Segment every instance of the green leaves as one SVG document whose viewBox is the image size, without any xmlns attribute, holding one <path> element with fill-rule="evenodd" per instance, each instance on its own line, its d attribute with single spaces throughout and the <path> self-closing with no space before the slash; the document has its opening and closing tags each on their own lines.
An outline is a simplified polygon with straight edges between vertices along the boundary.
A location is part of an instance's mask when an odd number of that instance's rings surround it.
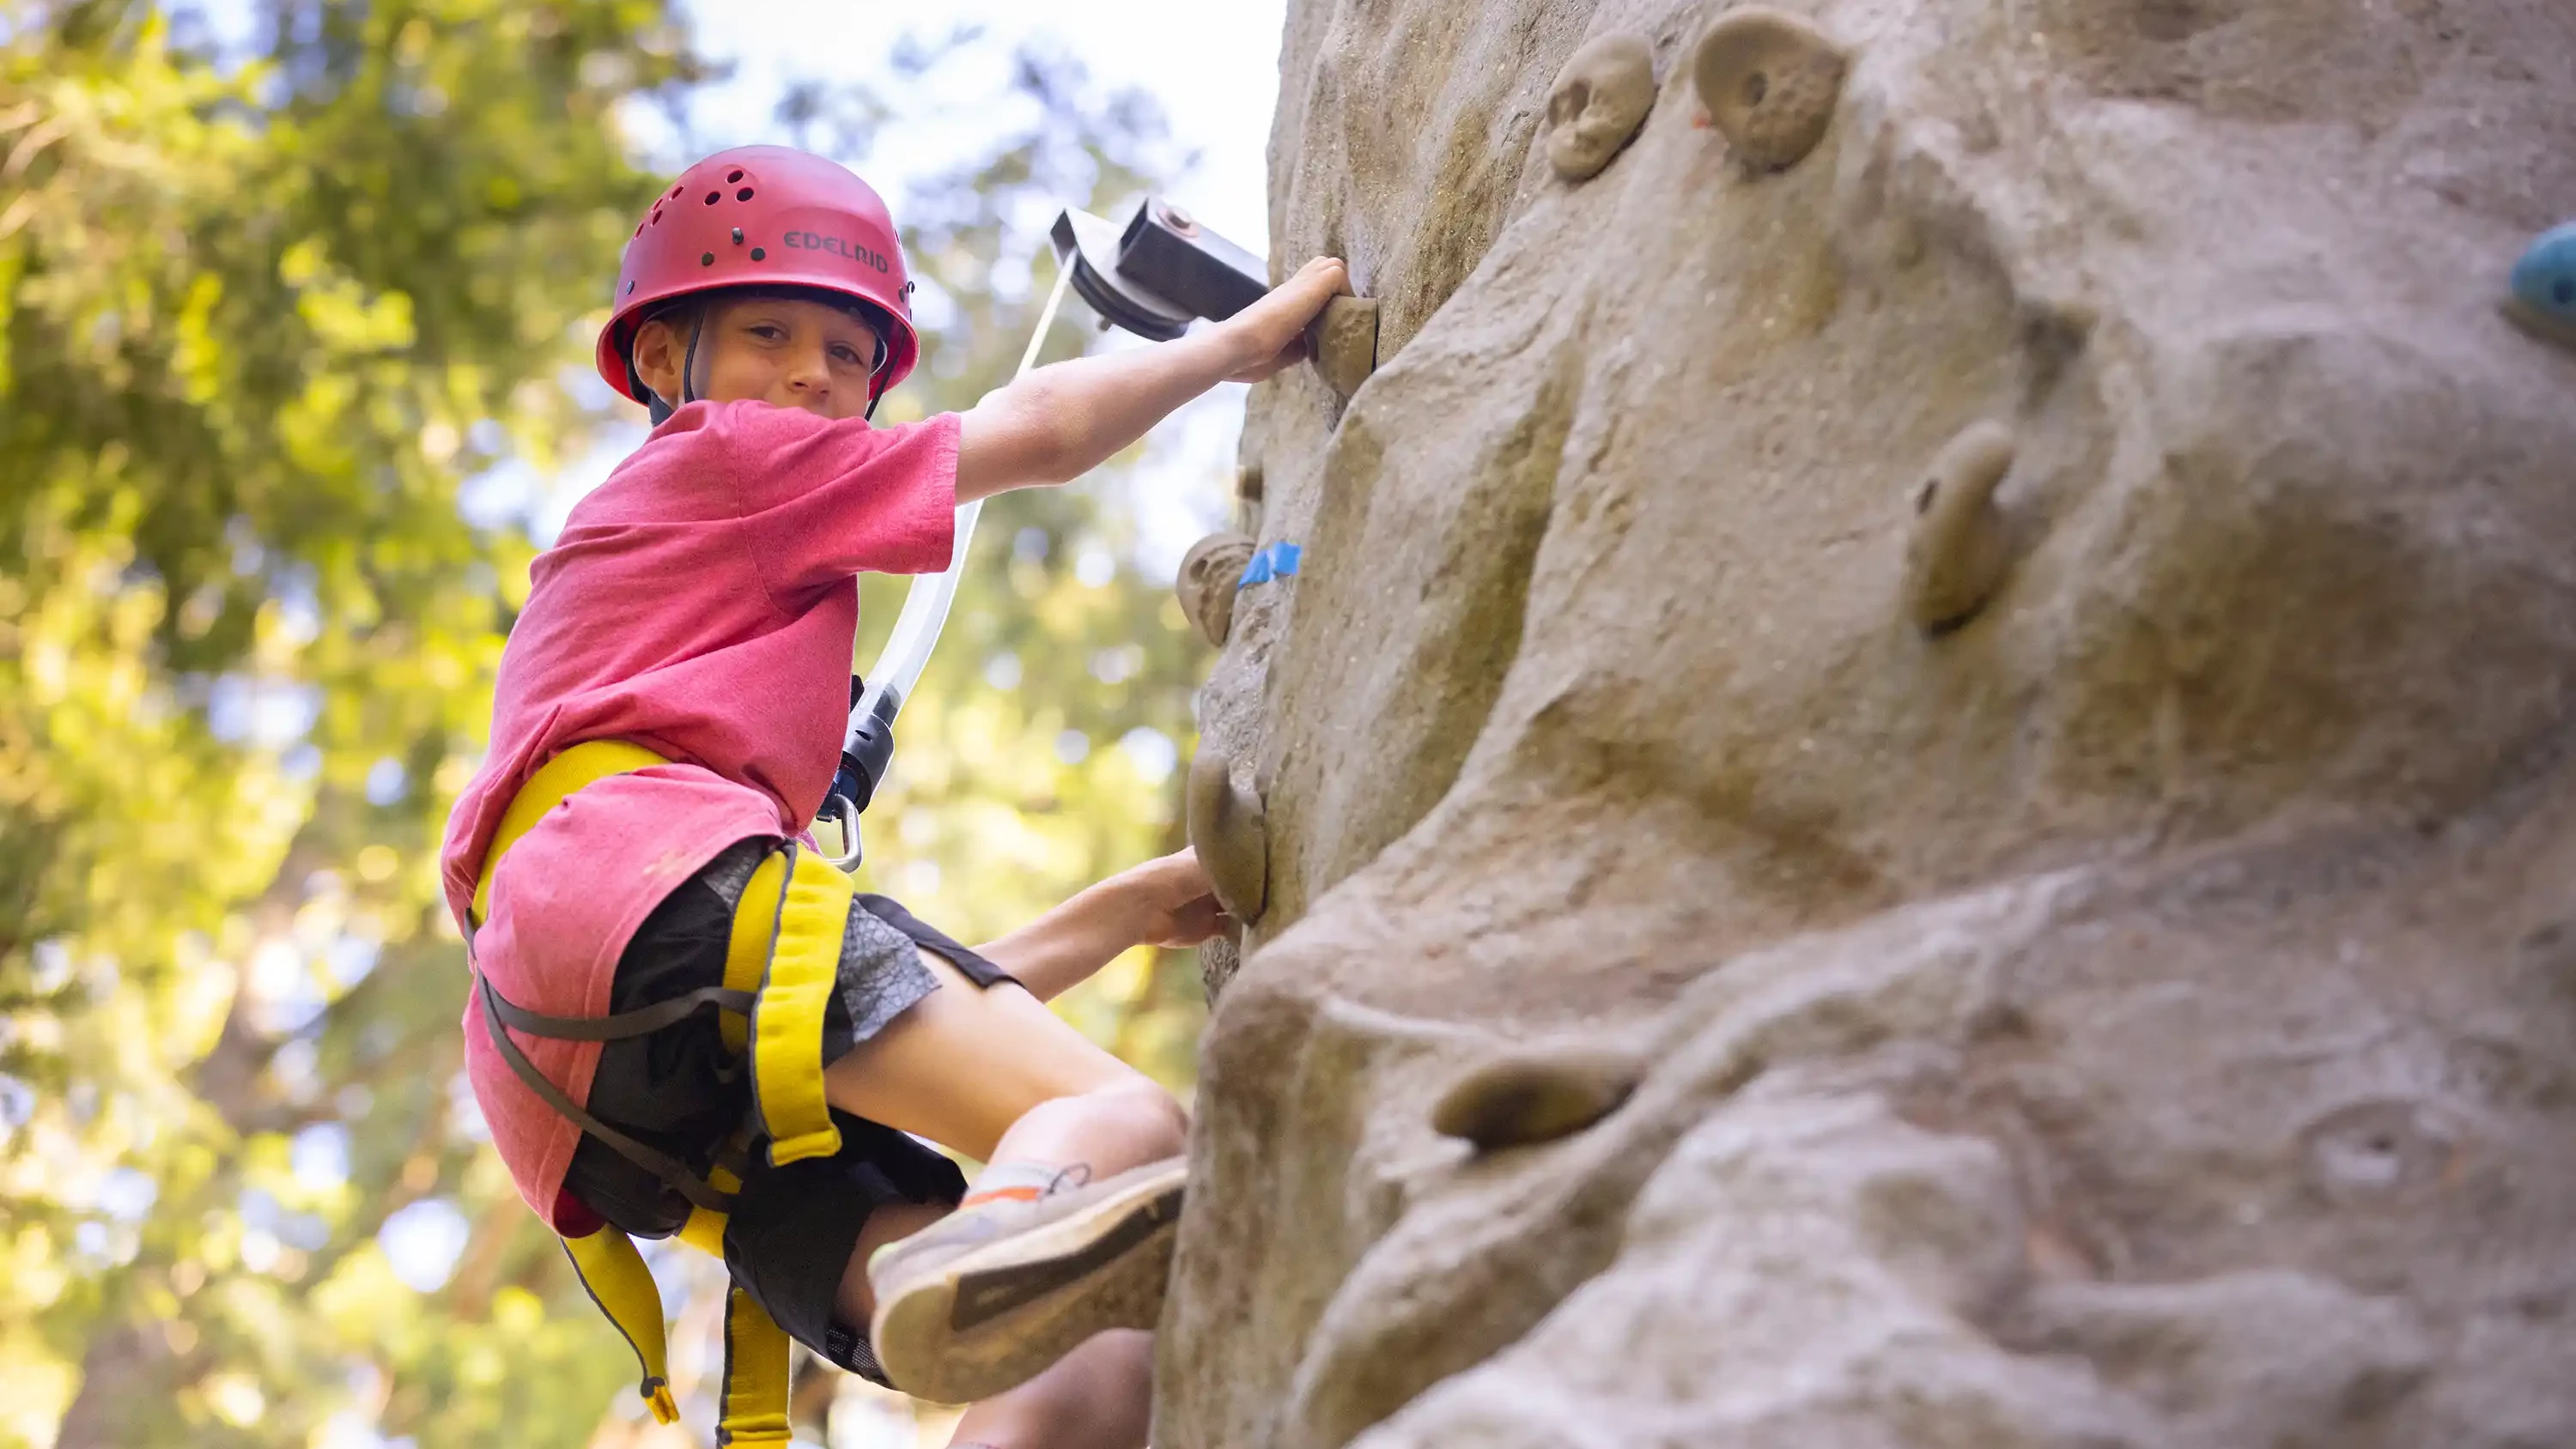
<svg viewBox="0 0 2576 1449">
<path fill-rule="evenodd" d="M 439 827 L 485 745 L 492 680 L 535 547 L 521 528 L 468 522 L 458 489 L 504 464 L 542 476 L 584 453 L 598 424 L 579 383 L 621 246 L 657 181 L 628 156 L 621 107 L 680 107 L 707 73 L 661 0 L 281 0 L 255 7 L 249 44 L 223 50 L 187 12 L 134 3 L 0 1 L 0 1442 L 298 1446 L 332 1425 L 449 1446 L 577 1446 L 633 1403 L 624 1354 L 512 1192 L 457 1082 L 464 961 L 434 878 Z M 895 778 L 868 818 L 874 882 L 962 937 L 992 936 L 1104 874 L 1179 843 L 1175 803 L 1200 652 L 1155 580 L 1124 565 L 1126 496 L 1115 479 L 995 502 L 945 644 L 904 721 Z M 1174 162 L 1148 107 L 1095 93 L 1067 61 L 1037 53 L 1016 66 L 1017 126 L 896 210 L 943 313 L 927 364 L 889 411 L 963 407 L 1006 378 L 1034 320 L 1031 218 L 1067 202 L 1106 206 Z M 1062 1006 L 1081 1025 L 1176 1081 L 1187 1079 L 1199 998 L 1187 967 L 1140 952 Z M 815 145 L 864 144 L 918 98 L 815 85 L 800 93 Z M 894 85 L 928 87 L 973 35 L 906 48 Z M 872 634 L 892 622 L 901 582 L 868 581 Z M 1067 322 L 1048 355 L 1083 345 Z"/>
<path fill-rule="evenodd" d="M 16 1249 L 64 1270 L 0 1281 L 0 1319 L 41 1325 L 59 1374 L 23 1338 L 0 1347 L 34 1391 L 0 1412 L 0 1436 L 38 1437 L 78 1385 L 63 1442 L 292 1442 L 351 1400 L 350 1373 L 401 1374 L 350 1329 L 420 1312 L 411 1290 L 368 1291 L 375 1225 L 406 1201 L 472 1189 L 473 1142 L 450 1135 L 459 963 L 436 906 L 432 857 L 449 790 L 479 754 L 501 637 L 531 552 L 523 537 L 472 529 L 453 507 L 461 480 L 507 453 L 548 454 L 588 421 L 557 386 L 650 180 L 629 165 L 609 115 L 622 97 L 696 76 L 660 5 L 278 5 L 264 51 L 231 64 L 145 5 L 0 8 L 0 538 L 0 998 L 11 1006 L 0 1071 L 35 1089 L 12 1103 L 3 1172 Z M 358 1152 L 340 1189 L 297 1197 L 284 1146 L 304 1123 L 333 1116 L 420 1147 L 386 1161 Z M 122 1171 L 159 1185 L 152 1205 L 129 1224 L 101 1208 L 101 1185 Z M 554 1437 L 577 1443 L 616 1373 L 558 1407 Z M 379 950 L 411 979 L 374 985 L 360 963 Z M 262 1227 L 245 1202 L 303 1204 Z"/>
</svg>

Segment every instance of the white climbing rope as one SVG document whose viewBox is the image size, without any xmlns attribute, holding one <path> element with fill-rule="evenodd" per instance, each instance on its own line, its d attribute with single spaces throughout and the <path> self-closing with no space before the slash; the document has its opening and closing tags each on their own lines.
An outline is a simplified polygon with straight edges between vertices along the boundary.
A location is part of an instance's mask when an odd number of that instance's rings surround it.
<svg viewBox="0 0 2576 1449">
<path fill-rule="evenodd" d="M 909 699 L 949 615 L 983 504 L 980 498 L 957 507 L 951 563 L 943 573 L 915 579 L 876 665 L 865 673 L 863 693 L 851 710 L 849 741 L 861 722 L 872 717 L 883 702 L 891 700 L 890 720 Z M 1016 383 L 1032 371 L 1067 290 L 1075 263 L 1060 256 L 1057 275 L 1012 381 Z M 844 870 L 854 868 L 860 859 L 854 811 L 836 797 L 825 804 L 826 815 L 836 815 L 843 834 L 842 851 L 833 861 Z"/>
</svg>

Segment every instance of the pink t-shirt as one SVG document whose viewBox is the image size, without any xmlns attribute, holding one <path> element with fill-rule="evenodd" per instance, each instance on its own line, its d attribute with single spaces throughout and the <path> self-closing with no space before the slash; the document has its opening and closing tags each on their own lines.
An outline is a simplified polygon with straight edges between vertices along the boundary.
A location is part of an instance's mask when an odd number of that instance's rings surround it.
<svg viewBox="0 0 2576 1449">
<path fill-rule="evenodd" d="M 606 1015 L 615 966 L 633 931 L 674 886 L 736 840 L 801 833 L 821 805 L 837 766 L 848 711 L 859 572 L 925 573 L 948 565 L 953 538 L 959 422 L 954 414 L 883 430 L 754 402 L 684 405 L 571 514 L 556 544 L 533 561 L 531 593 L 502 655 L 489 756 L 452 811 L 441 857 L 449 907 L 463 922 L 488 844 L 516 791 L 542 763 L 576 742 L 612 738 L 635 742 L 675 762 L 590 785 L 520 838 L 493 877 L 490 918 L 472 936 L 473 963 L 511 1002 L 545 1015 Z M 580 1133 L 510 1073 L 470 997 L 464 1024 L 468 1075 L 497 1147 L 528 1204 L 557 1227 L 587 1232 L 581 1208 L 558 1199 Z M 576 1102 L 585 1102 L 601 1046 L 513 1034 L 524 1054 Z"/>
</svg>

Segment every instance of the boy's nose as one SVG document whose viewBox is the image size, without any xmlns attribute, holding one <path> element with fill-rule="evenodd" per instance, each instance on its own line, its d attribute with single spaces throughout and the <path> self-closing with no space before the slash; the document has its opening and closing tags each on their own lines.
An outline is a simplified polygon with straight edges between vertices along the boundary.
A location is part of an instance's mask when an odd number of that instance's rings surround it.
<svg viewBox="0 0 2576 1449">
<path fill-rule="evenodd" d="M 816 348 L 799 352 L 790 366 L 788 380 L 791 389 L 818 397 L 828 396 L 832 385 L 830 364 L 824 349 Z"/>
</svg>

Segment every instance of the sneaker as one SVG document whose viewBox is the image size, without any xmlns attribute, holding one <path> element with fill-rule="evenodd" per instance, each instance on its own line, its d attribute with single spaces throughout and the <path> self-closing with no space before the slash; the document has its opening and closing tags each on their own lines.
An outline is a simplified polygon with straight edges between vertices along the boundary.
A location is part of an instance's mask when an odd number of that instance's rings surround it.
<svg viewBox="0 0 2576 1449">
<path fill-rule="evenodd" d="M 1185 1159 L 1174 1158 L 1028 1201 L 992 1200 L 961 1209 L 909 1237 L 878 1249 L 867 1267 L 877 1303 L 870 1329 L 874 1350 L 891 1384 L 914 1397 L 951 1404 L 979 1402 L 1030 1379 L 1096 1333 L 1117 1328 L 1153 1328 L 1160 1318 L 1184 1189 Z"/>
</svg>

